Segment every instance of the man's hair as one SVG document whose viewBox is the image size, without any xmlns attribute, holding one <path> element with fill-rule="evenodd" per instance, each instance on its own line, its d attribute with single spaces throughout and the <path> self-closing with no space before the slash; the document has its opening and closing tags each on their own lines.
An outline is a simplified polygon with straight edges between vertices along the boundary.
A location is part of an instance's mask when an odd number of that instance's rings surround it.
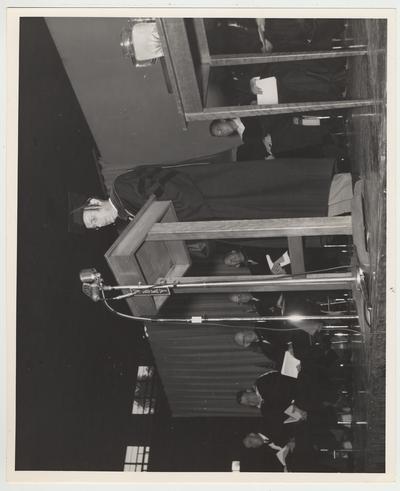
<svg viewBox="0 0 400 491">
<path fill-rule="evenodd" d="M 209 127 L 209 131 L 211 135 L 212 136 L 216 136 L 213 131 L 216 125 L 222 120 L 219 119 L 215 119 L 217 120 L 213 120 L 210 124 Z"/>
<path fill-rule="evenodd" d="M 243 331 L 237 331 L 234 335 L 234 342 L 238 345 L 242 346 L 240 342 L 238 340 L 239 335 L 243 334 Z"/>
<path fill-rule="evenodd" d="M 214 134 L 214 128 L 221 122 L 226 120 L 220 119 L 216 119 L 211 122 L 209 126 L 209 131 L 211 136 L 219 136 Z M 232 128 L 232 132 L 228 135 L 225 136 L 231 137 L 229 136 L 234 136 L 236 132 Z"/>
<path fill-rule="evenodd" d="M 244 260 L 240 261 L 240 265 L 247 266 L 248 262 L 248 258 L 246 253 L 243 250 L 239 249 L 237 250 L 232 250 L 226 253 L 223 257 L 223 260 L 225 264 L 225 259 L 232 254 L 239 254 L 239 253 L 243 255 L 243 259 Z"/>
<path fill-rule="evenodd" d="M 247 390 L 245 389 L 238 391 L 236 395 L 236 399 L 237 403 L 241 405 L 242 403 L 241 401 L 244 394 L 247 393 Z"/>
<path fill-rule="evenodd" d="M 87 230 L 84 224 L 83 217 L 84 211 L 88 209 L 92 210 L 101 208 L 97 205 L 90 204 L 91 199 L 96 197 L 88 197 L 87 195 L 81 194 L 74 192 L 68 192 L 68 206 L 69 210 L 68 215 L 68 231 L 75 233 L 82 233 Z M 103 198 L 95 198 L 99 199 L 103 200 Z"/>
<path fill-rule="evenodd" d="M 243 437 L 242 440 L 242 444 L 247 448 L 249 447 L 246 447 L 245 442 L 249 437 L 250 433 L 246 433 Z"/>
</svg>

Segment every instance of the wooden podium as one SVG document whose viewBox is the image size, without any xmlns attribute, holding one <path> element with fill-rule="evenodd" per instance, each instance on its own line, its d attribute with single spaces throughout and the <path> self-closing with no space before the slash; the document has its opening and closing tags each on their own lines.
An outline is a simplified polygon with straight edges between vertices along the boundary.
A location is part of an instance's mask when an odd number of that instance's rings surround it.
<svg viewBox="0 0 400 491">
<path fill-rule="evenodd" d="M 155 223 L 177 222 L 177 218 L 171 202 L 161 201 L 155 201 L 151 197 L 142 208 L 135 218 L 107 251 L 105 257 L 119 285 L 146 284 L 153 284 L 158 282 L 161 277 L 170 280 L 182 277 L 191 265 L 190 257 L 185 243 L 181 240 L 166 240 L 154 241 L 148 240 L 148 235 Z M 143 316 L 148 315 L 152 316 L 156 314 L 168 297 L 160 294 L 160 296 L 138 296 L 126 299 L 133 315 Z"/>
<path fill-rule="evenodd" d="M 299 218 L 212 221 L 178 222 L 171 202 L 157 201 L 153 199 L 149 200 L 105 255 L 119 285 L 156 284 L 160 286 L 170 282 L 180 283 L 174 289 L 174 293 L 195 293 L 277 291 L 314 290 L 351 290 L 354 282 L 354 276 L 351 272 L 339 273 L 307 274 L 304 267 L 303 236 L 352 235 L 352 216 Z M 293 277 L 266 275 L 194 276 L 189 277 L 185 275 L 191 265 L 191 261 L 185 240 L 263 238 L 268 237 L 287 237 Z M 155 316 L 169 295 L 156 295 L 152 296 L 136 296 L 127 300 L 133 314 L 140 316 Z"/>
</svg>

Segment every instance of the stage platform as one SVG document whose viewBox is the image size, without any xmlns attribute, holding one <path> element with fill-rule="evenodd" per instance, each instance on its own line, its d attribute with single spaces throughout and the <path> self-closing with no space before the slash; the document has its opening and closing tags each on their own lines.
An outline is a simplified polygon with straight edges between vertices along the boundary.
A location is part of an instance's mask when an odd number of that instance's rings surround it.
<svg viewBox="0 0 400 491">
<path fill-rule="evenodd" d="M 368 249 L 370 261 L 370 272 L 365 275 L 366 290 L 370 306 L 371 323 L 360 322 L 364 343 L 353 346 L 353 398 L 353 447 L 355 451 L 353 455 L 353 472 L 383 472 L 385 468 L 385 378 L 386 360 L 385 356 L 386 340 L 386 156 L 386 45 L 387 35 L 385 21 L 357 19 L 348 22 L 348 35 L 353 38 L 355 44 L 366 44 L 368 48 L 368 56 L 349 58 L 348 65 L 347 96 L 351 98 L 373 98 L 376 102 L 373 107 L 353 109 L 347 120 L 347 130 L 349 151 L 352 161 L 353 173 L 363 179 L 365 188 L 364 211 Z"/>
</svg>

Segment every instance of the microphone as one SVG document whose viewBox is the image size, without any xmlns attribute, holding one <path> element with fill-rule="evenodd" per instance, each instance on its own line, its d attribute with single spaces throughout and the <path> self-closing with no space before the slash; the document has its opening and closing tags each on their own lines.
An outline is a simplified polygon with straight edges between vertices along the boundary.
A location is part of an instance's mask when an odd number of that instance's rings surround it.
<svg viewBox="0 0 400 491">
<path fill-rule="evenodd" d="M 100 300 L 101 300 L 100 289 L 100 285 L 97 283 L 83 283 L 82 288 L 83 293 L 89 297 L 92 301 L 96 302 Z"/>
<path fill-rule="evenodd" d="M 101 275 L 97 271 L 95 268 L 87 268 L 81 270 L 79 275 L 81 283 L 90 283 L 95 282 L 101 279 Z"/>
<path fill-rule="evenodd" d="M 100 292 L 102 289 L 102 280 L 101 275 L 96 269 L 92 268 L 88 268 L 80 271 L 80 280 L 82 283 L 82 292 L 89 297 L 92 301 L 96 302 L 102 299 Z"/>
</svg>

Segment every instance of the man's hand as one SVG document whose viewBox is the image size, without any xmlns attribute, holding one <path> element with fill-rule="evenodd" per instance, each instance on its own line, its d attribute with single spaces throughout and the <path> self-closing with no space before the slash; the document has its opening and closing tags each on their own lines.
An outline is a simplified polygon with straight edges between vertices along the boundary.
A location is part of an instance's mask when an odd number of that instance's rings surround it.
<svg viewBox="0 0 400 491">
<path fill-rule="evenodd" d="M 264 32 L 265 28 L 265 18 L 255 18 L 257 26 L 260 31 Z"/>
<path fill-rule="evenodd" d="M 250 89 L 252 93 L 256 95 L 260 95 L 263 93 L 262 89 L 256 86 L 257 81 L 258 79 L 257 77 L 253 77 L 250 81 Z"/>
<path fill-rule="evenodd" d="M 300 415 L 300 421 L 304 421 L 307 420 L 307 411 L 303 410 L 299 408 L 295 405 L 293 403 L 293 407 Z"/>
<path fill-rule="evenodd" d="M 263 45 L 263 52 L 268 53 L 272 52 L 273 50 L 273 46 L 271 42 L 266 38 L 264 36 Z"/>
<path fill-rule="evenodd" d="M 270 134 L 267 134 L 262 140 L 265 147 L 268 153 L 272 154 L 272 139 Z"/>
</svg>

